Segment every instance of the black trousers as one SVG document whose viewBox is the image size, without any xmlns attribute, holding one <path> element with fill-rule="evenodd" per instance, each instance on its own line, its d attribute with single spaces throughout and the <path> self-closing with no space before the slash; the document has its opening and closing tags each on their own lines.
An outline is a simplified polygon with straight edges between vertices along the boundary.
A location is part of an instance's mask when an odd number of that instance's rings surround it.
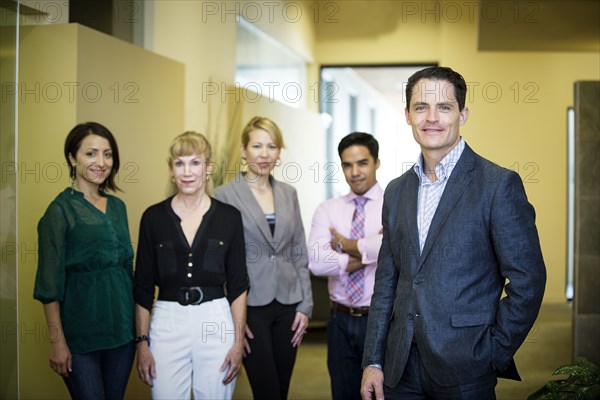
<svg viewBox="0 0 600 400">
<path fill-rule="evenodd" d="M 266 400 L 287 399 L 291 377 L 297 353 L 297 348 L 292 347 L 291 341 L 294 333 L 291 329 L 296 313 L 296 304 L 290 305 L 284 305 L 274 301 L 267 305 L 258 307 L 252 306 L 247 306 L 247 323 L 254 335 L 254 339 L 249 340 L 251 351 L 244 359 L 244 365 L 255 400 Z"/>
</svg>

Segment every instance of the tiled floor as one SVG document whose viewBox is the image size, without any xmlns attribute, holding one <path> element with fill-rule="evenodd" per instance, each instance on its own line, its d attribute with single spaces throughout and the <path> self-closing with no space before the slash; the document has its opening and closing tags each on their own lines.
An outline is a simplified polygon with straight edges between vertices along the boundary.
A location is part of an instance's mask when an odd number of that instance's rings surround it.
<svg viewBox="0 0 600 400">
<path fill-rule="evenodd" d="M 572 346 L 572 318 L 571 307 L 567 304 L 546 304 L 542 308 L 536 324 L 515 357 L 517 365 L 523 381 L 519 382 L 500 380 L 496 391 L 498 400 L 525 400 L 527 396 L 552 379 L 552 373 L 558 366 L 571 362 Z M 330 399 L 329 379 L 326 362 L 326 345 L 324 332 L 318 331 L 309 332 L 306 342 L 301 345 L 298 355 L 290 390 L 289 400 L 302 399 L 324 400 Z M 250 388 L 244 373 L 238 379 L 234 399 L 239 400 L 252 398 Z"/>
</svg>

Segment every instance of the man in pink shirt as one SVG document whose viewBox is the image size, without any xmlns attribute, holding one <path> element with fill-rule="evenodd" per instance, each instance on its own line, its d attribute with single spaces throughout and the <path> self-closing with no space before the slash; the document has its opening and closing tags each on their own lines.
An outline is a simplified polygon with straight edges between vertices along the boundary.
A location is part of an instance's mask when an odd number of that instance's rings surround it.
<svg viewBox="0 0 600 400">
<path fill-rule="evenodd" d="M 360 399 L 361 367 L 368 316 L 377 265 L 377 259 L 382 240 L 382 218 L 383 190 L 377 182 L 376 172 L 380 164 L 378 157 L 379 144 L 371 134 L 355 132 L 343 138 L 339 144 L 338 151 L 345 178 L 351 189 L 347 195 L 324 201 L 314 212 L 308 246 L 315 251 L 309 251 L 309 267 L 314 275 L 327 276 L 331 308 L 328 324 L 328 367 L 330 375 L 333 400 Z"/>
</svg>

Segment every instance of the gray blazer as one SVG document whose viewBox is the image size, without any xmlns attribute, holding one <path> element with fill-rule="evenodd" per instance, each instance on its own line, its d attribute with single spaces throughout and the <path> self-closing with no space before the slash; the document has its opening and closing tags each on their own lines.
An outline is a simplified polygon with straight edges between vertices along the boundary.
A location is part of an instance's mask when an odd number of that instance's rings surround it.
<svg viewBox="0 0 600 400">
<path fill-rule="evenodd" d="M 383 239 L 378 261 L 374 293 L 369 314 L 363 365 L 379 364 L 383 366 L 385 386 L 393 387 L 397 385 L 404 371 L 413 336 L 417 343 L 421 361 L 432 378 L 440 385 L 458 385 L 472 380 L 496 367 L 496 374 L 500 377 L 520 380 L 512 357 L 525 339 L 537 316 L 545 289 L 546 271 L 539 243 L 534 210 L 527 200 L 521 179 L 515 172 L 499 167 L 476 154 L 466 146 L 451 175 L 432 221 L 422 253 L 420 253 L 417 224 L 417 201 L 419 180 L 413 168 L 390 183 L 385 192 L 383 211 Z M 507 295 L 501 299 L 503 288 Z"/>
<path fill-rule="evenodd" d="M 276 219 L 274 234 L 273 236 L 264 214 L 242 174 L 237 174 L 232 181 L 215 189 L 214 197 L 237 208 L 242 214 L 246 247 L 247 266 L 250 283 L 250 289 L 248 297 L 248 306 L 264 306 L 275 300 L 283 304 L 293 304 L 298 303 L 297 310 L 311 317 L 313 305 L 305 234 L 302 222 L 296 190 L 290 185 L 271 178 L 274 196 Z"/>
</svg>

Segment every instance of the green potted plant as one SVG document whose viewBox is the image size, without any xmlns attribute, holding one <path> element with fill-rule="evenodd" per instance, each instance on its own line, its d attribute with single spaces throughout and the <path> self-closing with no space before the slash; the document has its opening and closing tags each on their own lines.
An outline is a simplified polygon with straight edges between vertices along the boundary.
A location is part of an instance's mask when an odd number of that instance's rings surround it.
<svg viewBox="0 0 600 400">
<path fill-rule="evenodd" d="M 566 379 L 553 380 L 548 382 L 541 388 L 529 396 L 528 400 L 584 400 L 600 399 L 600 368 L 593 363 L 582 357 L 578 357 L 574 363 L 562 366 L 558 368 L 554 371 L 553 375 L 569 375 Z"/>
</svg>

